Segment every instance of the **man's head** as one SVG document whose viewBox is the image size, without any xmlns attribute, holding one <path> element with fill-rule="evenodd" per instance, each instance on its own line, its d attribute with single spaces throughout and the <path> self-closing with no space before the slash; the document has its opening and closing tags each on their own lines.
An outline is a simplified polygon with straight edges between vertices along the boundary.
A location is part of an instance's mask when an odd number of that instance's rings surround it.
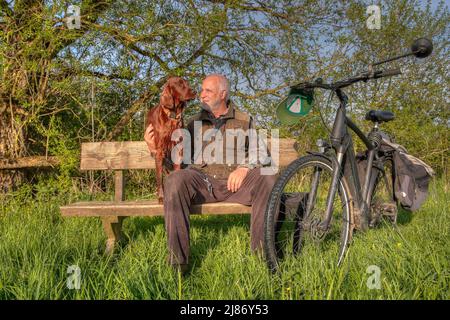
<svg viewBox="0 0 450 320">
<path fill-rule="evenodd" d="M 226 77 L 220 74 L 211 74 L 204 79 L 202 83 L 202 87 L 200 95 L 200 100 L 204 108 L 213 112 L 222 110 L 220 108 L 226 108 L 227 102 L 229 98 L 229 94 L 230 88 L 229 82 Z"/>
</svg>

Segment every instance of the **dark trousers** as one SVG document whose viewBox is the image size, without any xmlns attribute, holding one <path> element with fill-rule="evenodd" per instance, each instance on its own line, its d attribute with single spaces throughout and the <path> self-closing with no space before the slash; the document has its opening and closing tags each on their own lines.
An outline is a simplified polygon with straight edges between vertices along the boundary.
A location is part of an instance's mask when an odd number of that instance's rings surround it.
<svg viewBox="0 0 450 320">
<path fill-rule="evenodd" d="M 250 230 L 251 234 L 251 249 L 254 251 L 262 249 L 262 245 L 264 236 L 264 215 L 269 196 L 278 175 L 261 175 L 260 168 L 256 168 L 249 171 L 238 191 L 234 193 L 228 190 L 226 180 L 219 180 L 195 169 L 186 169 L 173 172 L 167 177 L 164 186 L 164 212 L 165 226 L 168 238 L 169 260 L 170 264 L 188 264 L 190 245 L 190 240 L 189 229 L 190 225 L 189 218 L 190 210 L 193 204 L 210 203 L 222 201 L 229 202 L 233 202 L 252 206 Z"/>
</svg>

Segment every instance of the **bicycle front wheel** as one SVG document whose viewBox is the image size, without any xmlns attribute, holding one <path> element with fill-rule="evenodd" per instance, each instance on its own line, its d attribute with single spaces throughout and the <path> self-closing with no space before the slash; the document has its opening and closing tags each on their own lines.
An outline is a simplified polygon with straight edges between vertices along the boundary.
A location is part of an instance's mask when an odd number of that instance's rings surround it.
<svg viewBox="0 0 450 320">
<path fill-rule="evenodd" d="M 328 192 L 331 187 L 333 172 L 331 161 L 322 156 L 314 155 L 309 155 L 293 161 L 280 176 L 274 186 L 269 199 L 265 215 L 265 241 L 264 246 L 267 263 L 272 270 L 276 270 L 283 260 L 293 258 L 300 253 L 305 254 L 310 248 L 312 254 L 317 247 L 329 250 L 335 250 L 337 264 L 340 264 L 344 256 L 351 234 L 351 206 L 349 189 L 342 176 L 340 180 L 337 193 L 334 199 L 332 219 L 327 230 L 323 230 L 321 224 L 325 218 L 326 205 Z"/>
</svg>

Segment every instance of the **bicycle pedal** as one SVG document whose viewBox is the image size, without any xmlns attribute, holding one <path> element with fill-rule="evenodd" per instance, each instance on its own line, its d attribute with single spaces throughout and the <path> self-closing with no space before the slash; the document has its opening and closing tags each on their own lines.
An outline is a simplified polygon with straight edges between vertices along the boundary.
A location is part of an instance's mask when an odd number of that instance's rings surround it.
<svg viewBox="0 0 450 320">
<path fill-rule="evenodd" d="M 384 203 L 380 205 L 380 212 L 382 216 L 388 218 L 391 222 L 395 224 L 397 220 L 398 210 L 397 204 L 394 202 L 390 202 L 388 203 Z"/>
<path fill-rule="evenodd" d="M 388 203 L 383 203 L 379 206 L 380 212 L 381 210 L 382 215 L 393 216 L 391 215 L 396 215 L 398 211 L 396 203 L 390 202 Z"/>
</svg>

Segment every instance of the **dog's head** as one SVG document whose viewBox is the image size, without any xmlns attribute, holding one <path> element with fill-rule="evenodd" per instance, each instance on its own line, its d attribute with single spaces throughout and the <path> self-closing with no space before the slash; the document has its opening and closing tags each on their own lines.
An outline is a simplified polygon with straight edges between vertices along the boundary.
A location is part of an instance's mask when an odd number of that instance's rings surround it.
<svg viewBox="0 0 450 320">
<path fill-rule="evenodd" d="M 173 109 L 181 103 L 184 102 L 195 99 L 197 94 L 192 90 L 187 81 L 179 77 L 170 77 L 167 81 L 161 94 L 160 99 L 160 104 L 170 109 Z"/>
</svg>

